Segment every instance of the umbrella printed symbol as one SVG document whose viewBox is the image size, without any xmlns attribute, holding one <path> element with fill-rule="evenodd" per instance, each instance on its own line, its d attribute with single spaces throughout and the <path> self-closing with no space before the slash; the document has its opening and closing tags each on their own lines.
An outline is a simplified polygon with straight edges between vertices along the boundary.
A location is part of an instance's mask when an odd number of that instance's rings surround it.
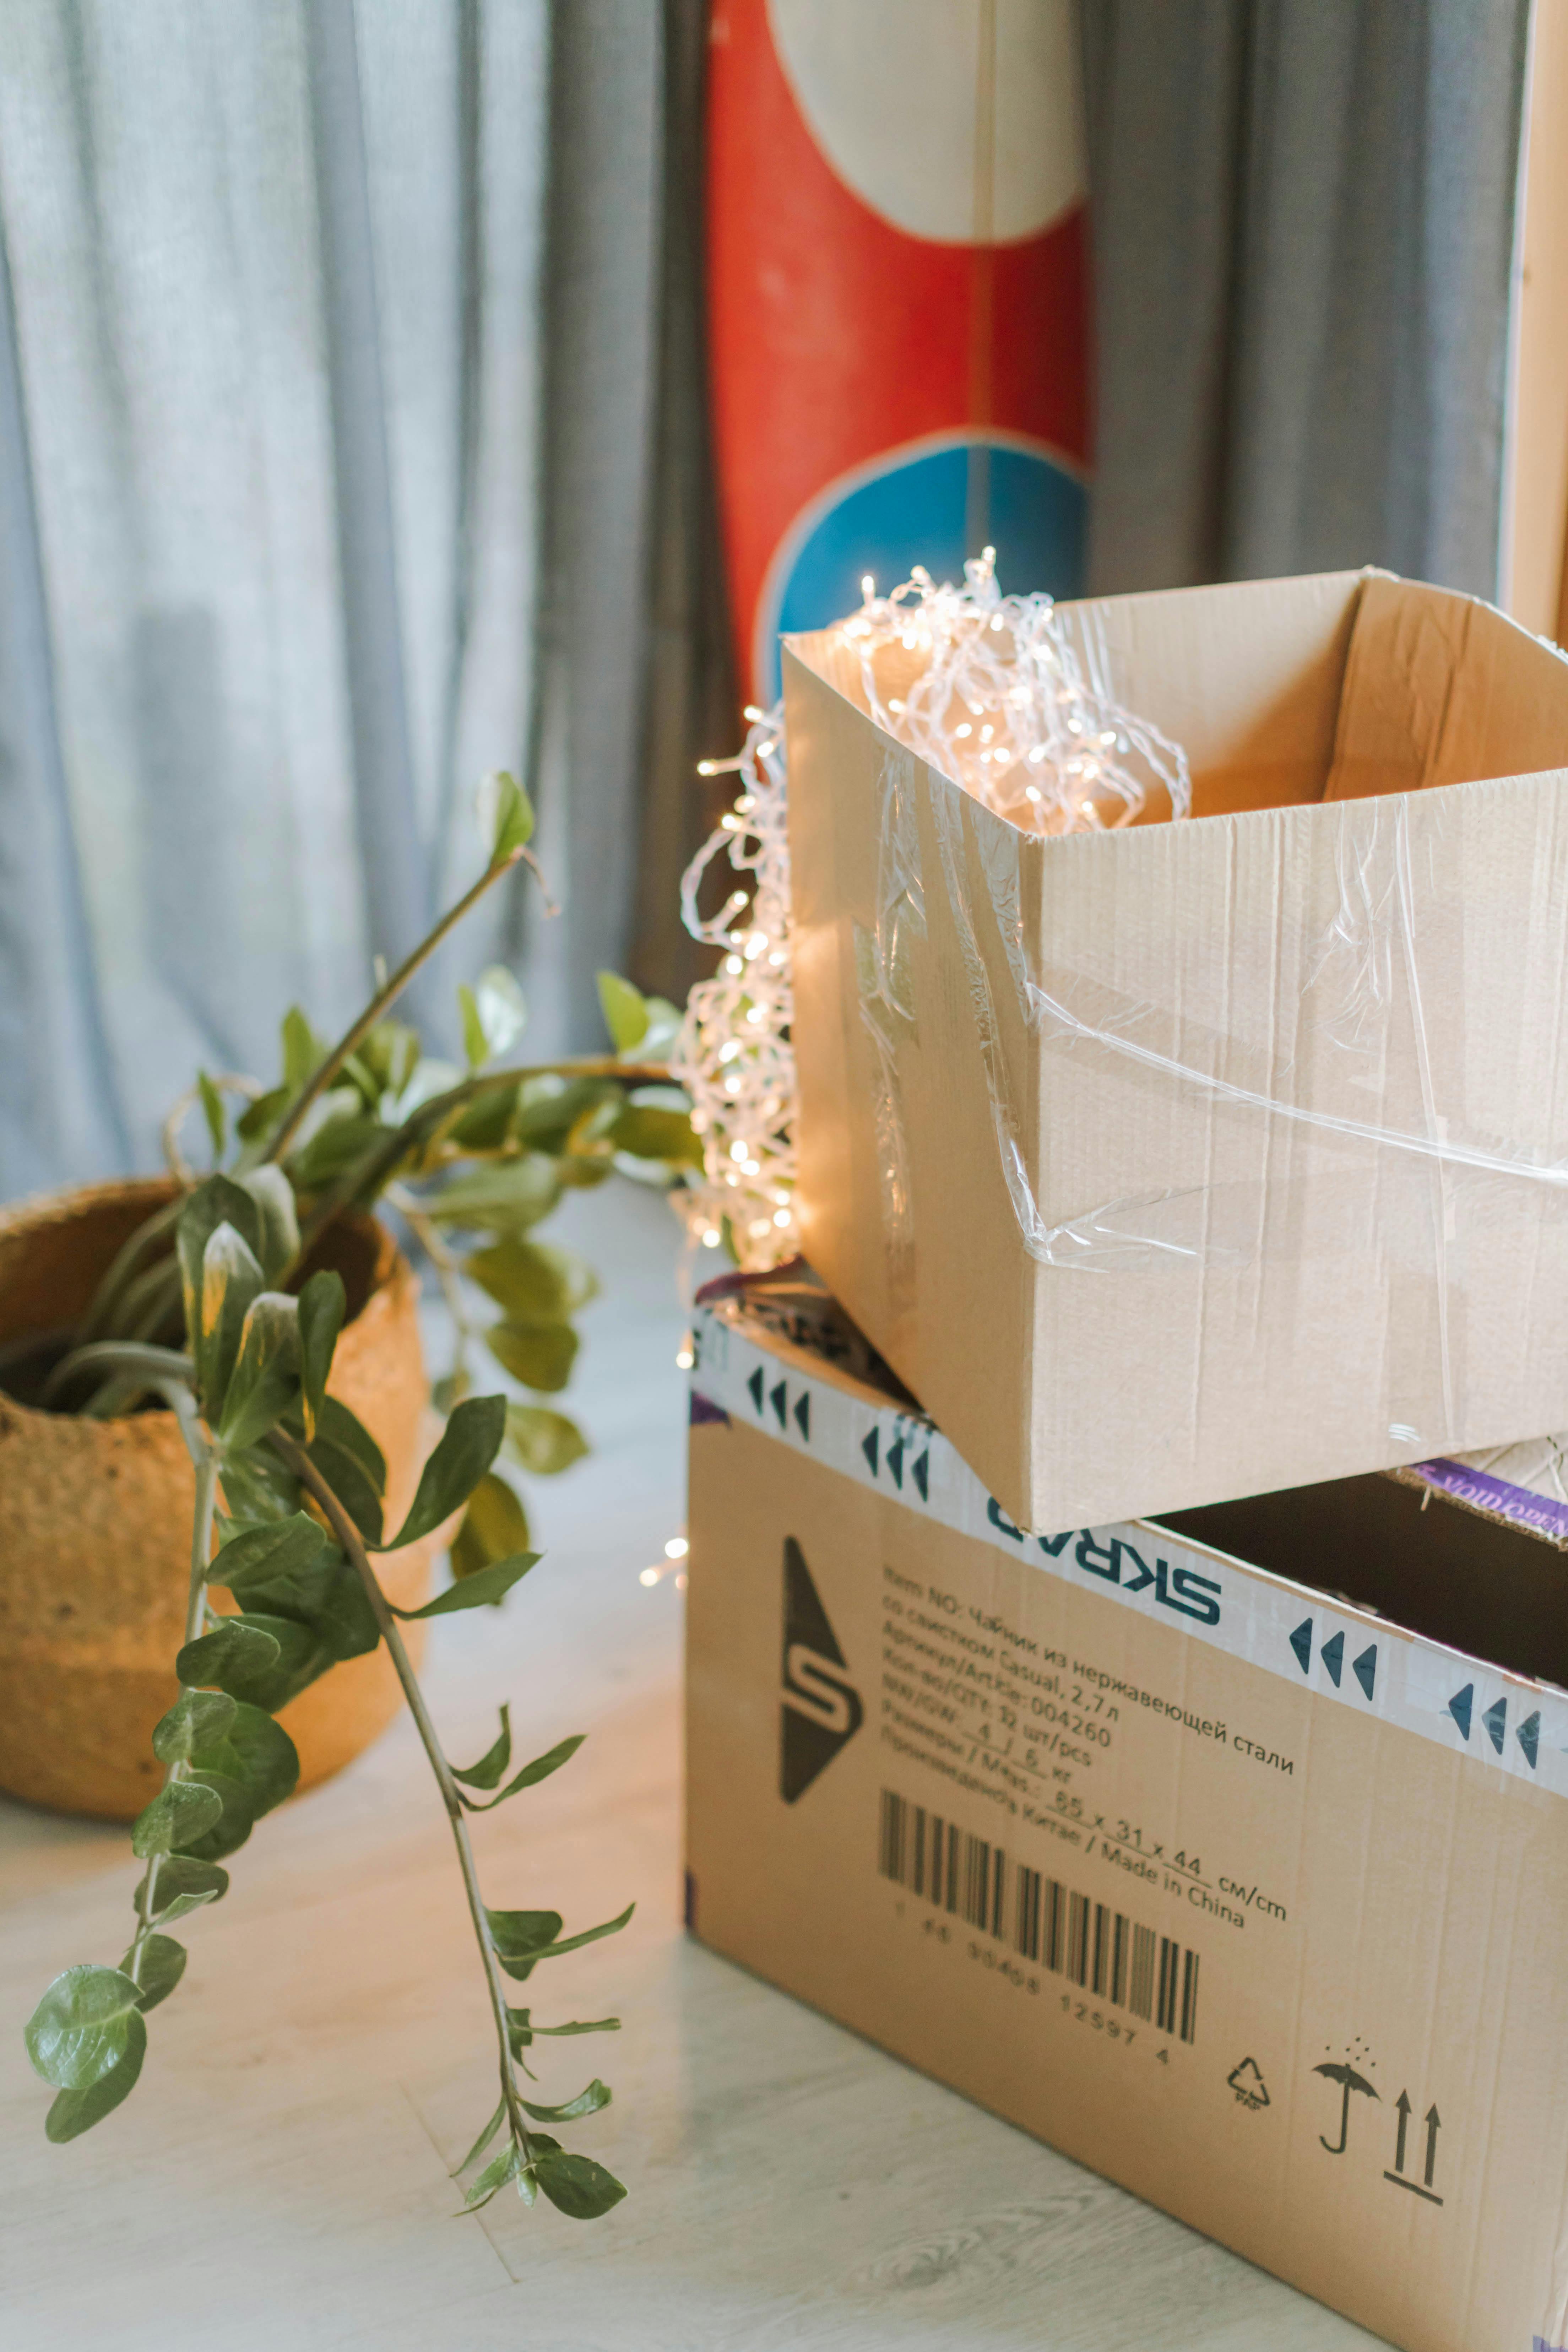
<svg viewBox="0 0 1568 2352">
<path fill-rule="evenodd" d="M 1343 2063 L 1319 2063 L 1313 2071 L 1342 2086 L 1342 2125 L 1339 2144 L 1334 2146 L 1320 2134 L 1321 2143 L 1331 2155 L 1343 2154 L 1348 2141 L 1348 2119 L 1351 2095 L 1353 2090 L 1376 2101 L 1380 2096 L 1374 2086 L 1352 2067 Z"/>
</svg>

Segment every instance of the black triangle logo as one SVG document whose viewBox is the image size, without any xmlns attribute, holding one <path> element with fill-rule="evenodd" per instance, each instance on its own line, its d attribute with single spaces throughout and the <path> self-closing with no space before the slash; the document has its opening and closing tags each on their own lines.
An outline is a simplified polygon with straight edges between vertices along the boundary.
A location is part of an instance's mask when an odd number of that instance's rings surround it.
<svg viewBox="0 0 1568 2352">
<path fill-rule="evenodd" d="M 784 1542 L 782 1679 L 780 1794 L 786 1803 L 795 1803 L 860 1727 L 864 1713 L 861 1698 L 847 1676 L 846 1662 L 797 1541 L 790 1537 Z"/>
</svg>

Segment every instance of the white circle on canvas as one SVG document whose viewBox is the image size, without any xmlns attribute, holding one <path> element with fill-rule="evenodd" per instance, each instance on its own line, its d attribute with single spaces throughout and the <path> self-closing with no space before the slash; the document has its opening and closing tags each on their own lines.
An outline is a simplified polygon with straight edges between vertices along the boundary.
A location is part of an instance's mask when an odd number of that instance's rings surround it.
<svg viewBox="0 0 1568 2352">
<path fill-rule="evenodd" d="M 786 79 L 814 137 L 835 171 L 868 207 L 908 234 L 933 242 L 967 245 L 986 235 L 984 188 L 977 187 L 976 146 L 982 17 L 980 0 L 767 0 L 771 31 Z M 999 243 L 1037 236 L 1083 197 L 1086 178 L 1080 77 L 1073 0 L 994 0 L 996 36 L 989 236 Z"/>
</svg>

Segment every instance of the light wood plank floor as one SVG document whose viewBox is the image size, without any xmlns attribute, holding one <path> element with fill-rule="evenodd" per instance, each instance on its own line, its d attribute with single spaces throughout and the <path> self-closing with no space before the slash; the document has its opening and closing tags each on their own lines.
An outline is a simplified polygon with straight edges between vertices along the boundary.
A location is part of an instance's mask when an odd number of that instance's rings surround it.
<svg viewBox="0 0 1568 2352">
<path fill-rule="evenodd" d="M 405 1724 L 345 1774 L 268 1820 L 234 1861 L 230 1896 L 190 1922 L 187 1980 L 153 2021 L 144 2077 L 126 2107 L 80 2143 L 54 2150 L 42 2138 L 48 2094 L 27 2067 L 19 2029 L 39 1990 L 62 1965 L 122 1950 L 133 1872 L 123 1832 L 0 1804 L 0 2334 L 6 2352 L 728 2352 L 728 2347 L 990 2352 L 1351 2352 L 1373 2338 L 684 1939 L 679 1924 L 680 1596 L 637 1581 L 681 1519 L 683 1393 L 670 1228 L 656 1200 L 574 1202 L 573 1228 L 606 1270 L 609 1297 L 590 1312 L 578 1401 L 598 1450 L 541 1498 L 549 1557 L 503 1612 L 437 1626 L 426 1685 L 451 1753 L 478 1754 L 510 1696 L 530 1754 L 578 1729 L 593 1736 L 567 1771 L 478 1826 L 488 1894 L 500 1906 L 562 1908 L 571 1927 L 639 1904 L 630 1930 L 562 1964 L 538 2005 L 545 2015 L 622 2014 L 625 2030 L 543 2061 L 544 2096 L 567 2096 L 596 2068 L 614 2084 L 615 2105 L 573 2137 L 622 2175 L 632 2194 L 608 2219 L 587 2226 L 499 2199 L 480 2219 L 457 2220 L 447 2174 L 492 2104 L 488 2019 L 444 1820 Z"/>
</svg>

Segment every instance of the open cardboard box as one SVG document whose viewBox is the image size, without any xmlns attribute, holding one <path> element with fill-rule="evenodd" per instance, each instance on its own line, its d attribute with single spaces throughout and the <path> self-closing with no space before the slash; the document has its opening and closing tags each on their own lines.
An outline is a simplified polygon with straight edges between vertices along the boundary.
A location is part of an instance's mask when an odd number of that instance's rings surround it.
<svg viewBox="0 0 1568 2352">
<path fill-rule="evenodd" d="M 1061 608 L 1087 671 L 1186 749 L 1194 785 L 1192 818 L 1046 839 L 1021 832 L 877 728 L 862 707 L 858 656 L 836 630 L 785 643 L 800 1219 L 806 1255 L 1018 1525 L 1046 1531 L 1479 1449 L 1568 1419 L 1568 663 L 1477 601 L 1373 573 L 1346 573 L 1106 600 Z"/>
<path fill-rule="evenodd" d="M 689 1921 L 701 1940 L 1412 2352 L 1558 2352 L 1568 2341 L 1568 1565 L 1552 1547 L 1373 1475 L 1148 1520 L 1026 1538 L 810 1280 L 786 1273 L 714 1286 L 698 1309 L 691 1404 L 687 1772 Z"/>
</svg>

